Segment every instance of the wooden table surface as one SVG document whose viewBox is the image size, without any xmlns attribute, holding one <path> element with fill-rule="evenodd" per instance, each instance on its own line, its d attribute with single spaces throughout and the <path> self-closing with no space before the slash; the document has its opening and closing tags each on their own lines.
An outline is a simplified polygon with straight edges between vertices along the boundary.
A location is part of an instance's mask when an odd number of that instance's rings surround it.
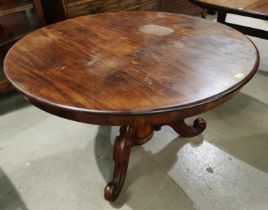
<svg viewBox="0 0 268 210">
<path fill-rule="evenodd" d="M 119 12 L 80 17 L 43 28 L 27 36 L 17 43 L 9 52 L 6 58 L 4 67 L 6 75 L 13 85 L 29 99 L 31 103 L 44 110 L 53 114 L 73 120 L 95 124 L 114 125 L 121 125 L 120 134 L 115 141 L 113 158 L 115 162 L 113 179 L 105 188 L 104 195 L 107 200 L 113 201 L 118 197 L 121 190 L 126 176 L 131 147 L 143 144 L 151 139 L 155 130 L 160 130 L 163 125 L 170 125 L 180 136 L 187 137 L 196 136 L 203 132 L 206 127 L 206 122 L 202 119 L 195 120 L 193 126 L 187 125 L 183 119 L 209 110 L 225 102 L 237 93 L 254 75 L 257 70 L 259 62 L 259 55 L 254 45 L 242 34 L 226 26 L 204 20 L 200 18 L 174 14 L 151 12 Z"/>
<path fill-rule="evenodd" d="M 221 9 L 228 11 L 232 10 L 234 12 L 238 14 L 247 15 L 264 19 L 268 20 L 268 1 L 266 0 L 189 0 L 192 2 L 201 6 L 206 6 L 210 8 Z"/>
<path fill-rule="evenodd" d="M 46 27 L 31 34 L 20 41 L 10 50 L 5 61 L 5 73 L 14 86 L 30 98 L 52 106 L 84 112 L 127 115 L 132 114 L 144 114 L 169 111 L 197 105 L 204 102 L 213 100 L 233 89 L 243 85 L 255 72 L 258 61 L 256 50 L 253 44 L 243 35 L 225 26 L 197 18 L 180 15 L 163 13 L 135 12 L 122 12 L 80 17 Z"/>
</svg>

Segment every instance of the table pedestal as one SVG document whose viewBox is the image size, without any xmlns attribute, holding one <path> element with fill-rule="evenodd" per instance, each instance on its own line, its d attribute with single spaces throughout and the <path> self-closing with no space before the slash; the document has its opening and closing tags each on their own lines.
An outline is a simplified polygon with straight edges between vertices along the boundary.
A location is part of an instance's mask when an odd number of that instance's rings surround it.
<svg viewBox="0 0 268 210">
<path fill-rule="evenodd" d="M 114 146 L 113 157 L 115 163 L 114 170 L 113 179 L 105 188 L 104 193 L 105 199 L 112 202 L 118 197 L 122 189 L 127 172 L 129 158 L 132 146 L 141 145 L 149 141 L 153 137 L 154 131 L 159 131 L 163 125 L 131 125 L 127 126 L 120 126 L 120 135 L 116 138 Z M 201 118 L 199 118 L 194 121 L 193 126 L 187 125 L 184 120 L 179 120 L 176 122 L 172 122 L 167 125 L 172 127 L 180 136 L 185 137 L 192 137 L 198 135 L 204 131 L 206 127 L 206 122 Z"/>
</svg>

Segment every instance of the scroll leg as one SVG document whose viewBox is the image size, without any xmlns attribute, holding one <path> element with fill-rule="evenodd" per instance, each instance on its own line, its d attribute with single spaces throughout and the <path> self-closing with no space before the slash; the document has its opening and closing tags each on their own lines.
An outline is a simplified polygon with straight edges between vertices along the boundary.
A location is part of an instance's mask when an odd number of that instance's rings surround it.
<svg viewBox="0 0 268 210">
<path fill-rule="evenodd" d="M 192 137 L 196 136 L 200 134 L 205 130 L 206 126 L 206 121 L 204 119 L 200 118 L 199 118 L 195 120 L 193 126 L 190 126 L 185 123 L 184 120 L 181 120 L 177 122 L 173 123 L 170 124 L 170 125 L 180 136 L 185 137 Z"/>
<path fill-rule="evenodd" d="M 131 148 L 133 144 L 135 136 L 136 129 L 132 126 L 122 126 L 120 129 L 120 136 L 117 137 L 115 143 L 114 147 L 113 158 L 115 162 L 114 170 L 113 179 L 105 188 L 104 193 L 105 199 L 111 202 L 115 200 L 119 195 L 123 186 L 127 171 L 129 159 Z"/>
</svg>

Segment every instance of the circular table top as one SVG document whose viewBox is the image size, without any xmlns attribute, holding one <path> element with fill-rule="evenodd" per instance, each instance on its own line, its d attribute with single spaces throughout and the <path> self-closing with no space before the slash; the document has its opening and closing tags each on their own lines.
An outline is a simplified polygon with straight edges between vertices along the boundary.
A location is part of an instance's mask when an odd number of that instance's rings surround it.
<svg viewBox="0 0 268 210">
<path fill-rule="evenodd" d="M 257 70 L 259 59 L 256 48 L 249 39 L 240 33 L 226 26 L 195 17 L 173 14 L 154 12 L 121 12 L 119 13 L 109 13 L 80 17 L 45 27 L 28 35 L 17 43 L 9 52 L 5 60 L 4 67 L 6 76 L 17 89 L 33 101 L 60 109 L 101 114 L 117 114 L 124 115 L 147 114 L 172 111 L 192 107 L 215 100 L 241 88 L 254 74 Z"/>
<path fill-rule="evenodd" d="M 200 5 L 198 6 L 203 6 L 209 8 L 219 9 L 224 10 L 227 12 L 233 12 L 237 14 L 241 14 L 250 16 L 264 19 L 268 20 L 268 1 L 266 0 L 190 0 L 191 2 Z"/>
</svg>

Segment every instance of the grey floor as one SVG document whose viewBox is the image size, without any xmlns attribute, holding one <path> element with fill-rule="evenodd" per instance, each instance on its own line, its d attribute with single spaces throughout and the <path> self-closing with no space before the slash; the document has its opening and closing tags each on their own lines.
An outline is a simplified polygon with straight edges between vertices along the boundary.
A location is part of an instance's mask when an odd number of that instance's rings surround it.
<svg viewBox="0 0 268 210">
<path fill-rule="evenodd" d="M 0 98 L 0 210 L 101 210 L 116 209 L 129 210 L 133 209 L 142 210 L 186 210 L 190 209 L 215 210 L 219 209 L 234 210 L 246 209 L 253 210 L 268 210 L 268 72 L 259 71 L 252 81 L 242 90 L 240 94 L 224 105 L 202 115 L 207 120 L 208 126 L 203 134 L 194 138 L 179 138 L 174 131 L 167 127 L 156 133 L 153 139 L 145 145 L 133 148 L 128 173 L 124 188 L 118 200 L 113 205 L 103 200 L 103 188 L 112 175 L 112 145 L 115 137 L 118 133 L 118 127 L 109 127 L 89 125 L 66 120 L 48 114 L 28 104 L 21 96 L 13 94 Z"/>
</svg>

